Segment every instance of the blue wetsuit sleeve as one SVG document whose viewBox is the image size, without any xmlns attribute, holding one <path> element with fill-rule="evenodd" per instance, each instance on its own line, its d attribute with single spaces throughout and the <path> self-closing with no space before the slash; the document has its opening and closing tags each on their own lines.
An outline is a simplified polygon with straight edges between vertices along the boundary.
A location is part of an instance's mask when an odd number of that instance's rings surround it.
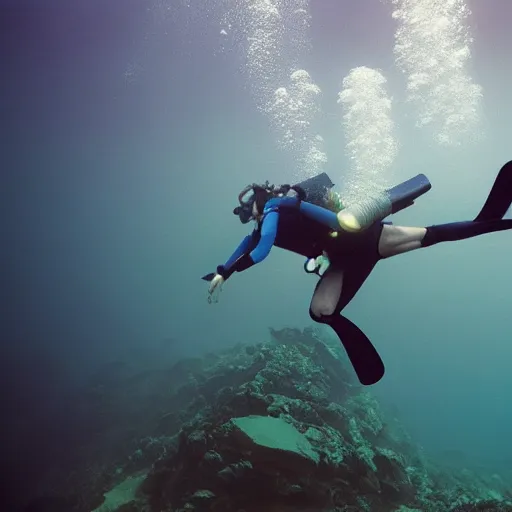
<svg viewBox="0 0 512 512">
<path fill-rule="evenodd" d="M 261 229 L 261 237 L 258 244 L 250 254 L 250 256 L 254 263 L 258 263 L 264 260 L 268 255 L 274 244 L 277 233 L 279 215 L 277 211 L 266 214 Z"/>
<path fill-rule="evenodd" d="M 250 253 L 246 252 L 242 254 L 229 266 L 218 266 L 217 271 L 224 279 L 228 279 L 234 272 L 240 272 L 262 261 L 268 256 L 276 238 L 279 218 L 278 212 L 274 211 L 269 213 L 265 216 L 261 226 L 260 239 L 256 247 Z M 231 262 L 240 247 L 237 250 L 228 262 Z M 244 243 L 242 241 L 241 247 Z"/>
<path fill-rule="evenodd" d="M 228 260 L 226 262 L 224 265 L 224 269 L 229 269 L 233 264 L 236 260 L 252 249 L 254 244 L 254 238 L 255 231 L 252 234 L 245 237 Z"/>
<path fill-rule="evenodd" d="M 330 210 L 311 203 L 305 201 L 301 201 L 299 207 L 300 211 L 307 217 L 337 232 L 341 228 L 337 218 L 337 214 Z"/>
<path fill-rule="evenodd" d="M 298 208 L 301 213 L 307 217 L 321 224 L 326 226 L 337 232 L 340 228 L 336 213 L 323 207 L 304 201 L 299 200 L 297 197 L 284 197 L 282 198 L 273 198 L 266 204 L 272 207 L 281 207 Z"/>
</svg>

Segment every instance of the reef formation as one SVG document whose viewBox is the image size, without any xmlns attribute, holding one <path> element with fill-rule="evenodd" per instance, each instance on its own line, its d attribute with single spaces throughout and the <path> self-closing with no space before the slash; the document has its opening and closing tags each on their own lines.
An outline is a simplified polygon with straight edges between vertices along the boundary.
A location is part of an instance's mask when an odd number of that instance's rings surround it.
<svg viewBox="0 0 512 512">
<path fill-rule="evenodd" d="M 397 418 L 385 410 L 369 389 L 361 387 L 355 380 L 340 348 L 323 339 L 320 331 L 290 329 L 270 330 L 270 340 L 256 345 L 241 345 L 203 357 L 182 360 L 166 368 L 141 372 L 121 363 L 109 365 L 96 375 L 73 415 L 82 432 L 74 442 L 75 453 L 68 453 L 40 485 L 40 494 L 25 505 L 25 512 L 195 512 L 437 512 L 512 511 L 512 486 L 497 474 L 480 475 L 468 469 L 454 469 L 435 464 L 413 441 Z"/>
</svg>

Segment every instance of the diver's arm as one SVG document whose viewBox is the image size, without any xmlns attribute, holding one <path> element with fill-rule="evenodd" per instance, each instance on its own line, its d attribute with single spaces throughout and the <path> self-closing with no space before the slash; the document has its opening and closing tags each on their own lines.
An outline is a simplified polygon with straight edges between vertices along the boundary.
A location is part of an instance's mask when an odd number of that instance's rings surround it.
<svg viewBox="0 0 512 512">
<path fill-rule="evenodd" d="M 307 217 L 328 227 L 334 231 L 340 230 L 340 226 L 338 220 L 337 213 L 321 206 L 316 205 L 300 199 L 297 197 L 283 197 L 269 200 L 266 205 L 266 209 L 273 211 L 281 207 L 296 208 Z"/>
<path fill-rule="evenodd" d="M 226 269 L 230 269 L 235 262 L 241 257 L 245 254 L 251 251 L 257 244 L 256 239 L 257 232 L 255 229 L 251 234 L 245 237 L 224 265 L 218 265 L 215 273 L 207 274 L 203 279 L 211 282 L 217 276 L 224 278 L 226 274 Z"/>
<path fill-rule="evenodd" d="M 254 230 L 251 234 L 246 236 L 242 241 L 231 256 L 222 267 L 226 268 L 230 268 L 236 261 L 238 259 L 246 253 L 253 249 L 255 244 L 254 243 L 256 232 Z"/>
<path fill-rule="evenodd" d="M 255 248 L 249 253 L 245 253 L 239 257 L 229 266 L 218 266 L 217 273 L 222 276 L 224 280 L 228 279 L 234 272 L 240 272 L 249 268 L 255 264 L 261 262 L 268 256 L 276 238 L 279 215 L 277 211 L 266 214 L 261 227 L 261 234 L 259 242 Z"/>
</svg>

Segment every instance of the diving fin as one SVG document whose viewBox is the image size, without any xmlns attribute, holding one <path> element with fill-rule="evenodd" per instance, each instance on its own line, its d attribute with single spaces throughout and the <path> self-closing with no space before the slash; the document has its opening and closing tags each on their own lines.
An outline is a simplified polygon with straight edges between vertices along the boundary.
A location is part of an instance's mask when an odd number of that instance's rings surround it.
<svg viewBox="0 0 512 512">
<path fill-rule="evenodd" d="M 207 274 L 203 276 L 202 277 L 201 279 L 206 281 L 211 282 L 213 279 L 215 275 L 216 274 L 212 272 L 212 273 Z"/>
<path fill-rule="evenodd" d="M 475 221 L 486 221 L 502 219 L 512 203 L 512 161 L 509 161 L 501 168 L 497 176 L 485 203 L 480 212 L 474 220 Z"/>
<path fill-rule="evenodd" d="M 373 385 L 383 378 L 385 371 L 384 363 L 374 346 L 365 334 L 353 323 L 345 317 L 341 315 L 337 315 L 327 322 L 335 331 L 343 345 L 356 373 L 359 380 L 363 385 Z"/>
</svg>

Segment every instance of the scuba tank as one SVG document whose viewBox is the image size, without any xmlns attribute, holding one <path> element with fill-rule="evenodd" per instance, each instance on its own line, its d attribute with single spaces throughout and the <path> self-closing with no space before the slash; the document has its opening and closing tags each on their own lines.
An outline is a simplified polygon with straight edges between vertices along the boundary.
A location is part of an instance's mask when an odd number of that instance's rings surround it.
<svg viewBox="0 0 512 512">
<path fill-rule="evenodd" d="M 414 204 L 415 200 L 430 190 L 431 185 L 428 179 L 424 174 L 420 174 L 400 184 L 385 190 L 376 197 L 369 197 L 362 201 L 345 208 L 337 194 L 331 190 L 334 185 L 327 174 L 324 172 L 316 176 L 303 181 L 291 188 L 302 192 L 303 197 L 299 197 L 299 201 L 287 197 L 280 201 L 283 206 L 297 206 L 303 214 L 329 227 L 334 231 L 344 231 L 355 232 L 362 231 L 377 221 L 382 220 L 389 215 L 396 213 Z"/>
<path fill-rule="evenodd" d="M 332 190 L 334 185 L 327 173 L 323 172 L 318 175 L 307 179 L 293 186 L 292 188 L 303 190 L 305 194 L 305 201 L 337 213 L 344 208 L 340 195 L 336 192 Z"/>
<path fill-rule="evenodd" d="M 326 173 L 322 172 L 321 174 L 305 180 L 293 186 L 293 188 L 299 188 L 304 191 L 308 202 L 322 206 L 325 204 L 328 193 L 334 186 L 334 184 Z"/>
</svg>

